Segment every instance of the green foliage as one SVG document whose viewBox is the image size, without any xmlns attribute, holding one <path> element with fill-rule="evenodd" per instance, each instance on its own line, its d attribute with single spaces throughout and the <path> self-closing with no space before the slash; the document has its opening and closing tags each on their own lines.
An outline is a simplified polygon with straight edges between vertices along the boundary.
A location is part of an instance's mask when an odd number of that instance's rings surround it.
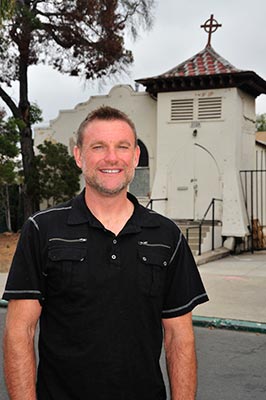
<svg viewBox="0 0 266 400">
<path fill-rule="evenodd" d="M 14 119 L 10 117 L 6 122 L 0 115 L 0 186 L 13 184 L 15 182 L 17 173 L 16 172 L 16 167 L 18 166 L 18 162 L 16 159 L 19 153 L 18 143 L 19 139 L 19 135 L 16 123 Z"/>
<path fill-rule="evenodd" d="M 32 124 L 32 125 L 43 121 L 42 114 L 42 112 L 36 103 L 32 103 L 30 106 L 29 111 L 29 123 Z M 26 128 L 26 124 L 22 118 L 12 118 L 15 124 L 19 130 L 20 131 Z"/>
<path fill-rule="evenodd" d="M 30 122 L 31 124 L 35 124 L 43 121 L 42 115 L 42 111 L 41 110 L 36 103 L 31 103 L 30 108 Z"/>
<path fill-rule="evenodd" d="M 4 112 L 0 110 L 0 214 L 4 214 L 7 228 L 10 232 L 12 230 L 11 221 L 11 210 L 10 205 L 9 190 L 10 186 L 16 182 L 18 165 L 19 165 L 17 158 L 19 151 L 18 144 L 19 136 L 16 123 L 14 119 L 10 117 L 6 122 L 4 119 Z"/>
<path fill-rule="evenodd" d="M 0 28 L 3 20 L 11 18 L 11 17 L 13 14 L 14 13 L 16 0 L 0 0 Z"/>
<path fill-rule="evenodd" d="M 256 127 L 257 131 L 266 131 L 266 113 L 258 115 L 257 114 L 256 121 Z"/>
<path fill-rule="evenodd" d="M 39 177 L 39 189 L 40 201 L 47 201 L 47 206 L 54 205 L 69 199 L 75 195 L 80 190 L 79 180 L 80 170 L 76 165 L 74 158 L 68 154 L 67 147 L 59 142 L 55 144 L 49 141 L 45 141 L 44 144 L 38 145 L 39 154 L 35 157 L 36 165 Z"/>
</svg>

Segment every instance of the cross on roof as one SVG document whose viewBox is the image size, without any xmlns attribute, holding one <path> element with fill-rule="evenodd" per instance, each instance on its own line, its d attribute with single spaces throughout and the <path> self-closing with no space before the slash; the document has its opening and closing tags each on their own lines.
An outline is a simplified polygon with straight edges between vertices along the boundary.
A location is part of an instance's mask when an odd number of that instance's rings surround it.
<svg viewBox="0 0 266 400">
<path fill-rule="evenodd" d="M 202 26 L 201 24 L 201 28 L 204 28 L 205 31 L 208 32 L 208 41 L 206 47 L 210 47 L 211 45 L 211 37 L 212 33 L 214 33 L 218 28 L 222 26 L 222 24 L 219 24 L 214 18 L 213 14 L 212 13 L 210 19 L 208 19 Z"/>
</svg>

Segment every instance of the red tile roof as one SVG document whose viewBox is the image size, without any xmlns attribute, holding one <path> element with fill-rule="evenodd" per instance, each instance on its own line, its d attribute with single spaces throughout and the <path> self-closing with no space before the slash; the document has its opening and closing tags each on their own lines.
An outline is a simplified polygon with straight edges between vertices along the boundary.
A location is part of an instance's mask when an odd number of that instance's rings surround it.
<svg viewBox="0 0 266 400">
<path fill-rule="evenodd" d="M 162 78 L 179 77 L 199 76 L 219 74 L 227 73 L 231 73 L 242 72 L 231 64 L 217 53 L 215 51 L 211 46 L 206 46 L 203 50 L 192 57 L 185 61 L 168 71 L 158 76 Z"/>
<path fill-rule="evenodd" d="M 192 57 L 166 72 L 159 75 L 135 80 L 146 87 L 146 91 L 156 97 L 158 93 L 167 92 L 191 90 L 199 90 L 219 88 L 236 87 L 255 97 L 263 93 L 266 94 L 266 81 L 254 72 L 250 71 L 241 70 L 235 67 L 221 56 L 209 45 Z"/>
</svg>

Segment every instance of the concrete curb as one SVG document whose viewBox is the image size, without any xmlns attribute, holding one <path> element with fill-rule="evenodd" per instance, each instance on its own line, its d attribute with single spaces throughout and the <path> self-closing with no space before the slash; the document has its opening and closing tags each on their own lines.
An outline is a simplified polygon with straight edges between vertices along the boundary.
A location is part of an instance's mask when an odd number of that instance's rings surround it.
<svg viewBox="0 0 266 400">
<path fill-rule="evenodd" d="M 211 250 L 200 255 L 194 256 L 195 261 L 198 266 L 205 264 L 212 261 L 215 261 L 222 258 L 226 257 L 230 255 L 230 250 L 227 249 L 223 247 L 219 248 L 218 248 L 212 251 Z"/>
<path fill-rule="evenodd" d="M 224 329 L 240 331 L 259 333 L 266 334 L 266 323 L 255 322 L 251 321 L 247 321 L 231 319 L 226 319 L 213 317 L 193 316 L 193 325 L 195 326 L 211 328 Z"/>
</svg>

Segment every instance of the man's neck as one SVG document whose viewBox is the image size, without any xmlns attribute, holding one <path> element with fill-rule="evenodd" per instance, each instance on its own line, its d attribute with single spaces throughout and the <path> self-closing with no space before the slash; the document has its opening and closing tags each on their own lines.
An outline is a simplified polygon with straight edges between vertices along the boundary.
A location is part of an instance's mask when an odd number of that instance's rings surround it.
<svg viewBox="0 0 266 400">
<path fill-rule="evenodd" d="M 95 217 L 105 226 L 105 228 L 111 231 L 116 235 L 122 230 L 126 223 L 133 213 L 134 209 L 134 205 L 127 197 L 127 192 L 125 191 L 122 192 L 113 196 L 104 195 L 96 194 L 92 191 L 86 188 L 85 195 L 85 200 L 87 206 Z"/>
</svg>

